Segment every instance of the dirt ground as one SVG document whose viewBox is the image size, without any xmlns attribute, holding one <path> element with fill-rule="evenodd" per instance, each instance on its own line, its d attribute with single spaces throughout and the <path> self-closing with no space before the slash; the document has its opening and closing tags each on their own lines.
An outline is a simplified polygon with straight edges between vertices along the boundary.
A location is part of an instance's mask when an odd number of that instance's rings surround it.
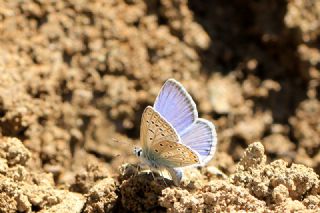
<svg viewBox="0 0 320 213">
<path fill-rule="evenodd" d="M 115 0 L 13 1 L 0 1 L 0 212 L 206 212 L 225 212 L 236 211 L 259 212 L 320 212 L 320 204 L 320 77 L 320 0 L 264 0 L 260 1 L 240 0 L 227 1 L 167 0 Z M 141 113 L 147 105 L 152 105 L 161 86 L 169 78 L 175 78 L 185 86 L 196 102 L 200 116 L 210 120 L 215 124 L 218 136 L 218 148 L 213 160 L 204 168 L 187 169 L 184 179 L 178 188 L 171 181 L 143 172 L 138 173 L 136 164 L 139 160 L 132 154 L 133 147 L 139 145 L 139 133 Z"/>
</svg>

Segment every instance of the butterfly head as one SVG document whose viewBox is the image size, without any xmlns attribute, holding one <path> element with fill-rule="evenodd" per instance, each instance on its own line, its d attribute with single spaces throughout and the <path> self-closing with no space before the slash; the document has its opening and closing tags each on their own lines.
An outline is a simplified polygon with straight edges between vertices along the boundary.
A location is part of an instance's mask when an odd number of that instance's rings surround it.
<svg viewBox="0 0 320 213">
<path fill-rule="evenodd" d="M 137 157 L 141 158 L 139 157 L 142 157 L 142 148 L 136 147 L 134 149 L 134 153 Z"/>
</svg>

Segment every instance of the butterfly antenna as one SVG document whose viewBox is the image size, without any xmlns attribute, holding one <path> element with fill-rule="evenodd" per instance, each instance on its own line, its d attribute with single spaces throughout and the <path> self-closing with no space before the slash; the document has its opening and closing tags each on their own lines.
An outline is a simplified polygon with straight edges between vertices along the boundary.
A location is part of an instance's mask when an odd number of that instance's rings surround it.
<svg viewBox="0 0 320 213">
<path fill-rule="evenodd" d="M 112 138 L 113 142 L 124 144 L 127 144 L 129 142 L 125 141 L 121 141 L 115 138 Z"/>
<path fill-rule="evenodd" d="M 112 141 L 119 144 L 123 144 L 128 145 L 128 143 L 131 147 L 133 145 L 127 141 L 121 141 L 115 138 L 112 138 Z"/>
</svg>

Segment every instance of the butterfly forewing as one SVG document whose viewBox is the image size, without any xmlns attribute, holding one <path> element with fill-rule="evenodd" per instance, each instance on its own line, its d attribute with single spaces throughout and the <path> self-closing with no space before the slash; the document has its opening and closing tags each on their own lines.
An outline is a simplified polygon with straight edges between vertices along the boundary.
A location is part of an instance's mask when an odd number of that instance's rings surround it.
<svg viewBox="0 0 320 213">
<path fill-rule="evenodd" d="M 155 101 L 154 105 L 154 109 L 170 123 L 175 129 L 179 134 L 183 133 L 191 124 L 195 122 L 198 117 L 198 113 L 194 102 L 192 98 L 185 89 L 180 83 L 173 79 L 168 79 L 165 83 L 161 89 L 161 90 Z"/>
<path fill-rule="evenodd" d="M 174 128 L 157 112 L 149 105 L 145 110 L 142 116 L 141 129 L 141 136 L 143 151 L 148 159 L 163 165 L 164 166 L 168 166 L 177 167 L 190 165 L 194 164 L 199 163 L 199 157 L 191 149 L 184 145 L 180 143 L 180 138 Z"/>
<path fill-rule="evenodd" d="M 172 126 L 157 113 L 151 106 L 147 106 L 142 116 L 141 129 L 141 136 L 143 147 L 143 148 L 147 149 L 153 144 L 157 143 L 157 142 L 166 140 L 175 143 L 179 143 L 180 139 L 178 135 Z"/>
</svg>

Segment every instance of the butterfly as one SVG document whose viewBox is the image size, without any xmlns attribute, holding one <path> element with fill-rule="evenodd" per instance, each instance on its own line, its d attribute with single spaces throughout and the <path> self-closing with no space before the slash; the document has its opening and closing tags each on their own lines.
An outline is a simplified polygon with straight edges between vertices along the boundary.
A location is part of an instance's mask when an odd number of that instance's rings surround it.
<svg viewBox="0 0 320 213">
<path fill-rule="evenodd" d="M 140 139 L 142 147 L 134 149 L 135 155 L 139 157 L 142 162 L 147 165 L 153 170 L 167 170 L 175 184 L 179 184 L 183 176 L 182 167 L 193 166 L 203 166 L 211 160 L 215 152 L 217 143 L 217 136 L 215 126 L 209 121 L 198 117 L 196 105 L 192 98 L 181 84 L 177 81 L 173 79 L 168 79 L 162 87 L 155 101 L 154 106 L 147 106 L 142 115 L 140 130 Z"/>
</svg>

